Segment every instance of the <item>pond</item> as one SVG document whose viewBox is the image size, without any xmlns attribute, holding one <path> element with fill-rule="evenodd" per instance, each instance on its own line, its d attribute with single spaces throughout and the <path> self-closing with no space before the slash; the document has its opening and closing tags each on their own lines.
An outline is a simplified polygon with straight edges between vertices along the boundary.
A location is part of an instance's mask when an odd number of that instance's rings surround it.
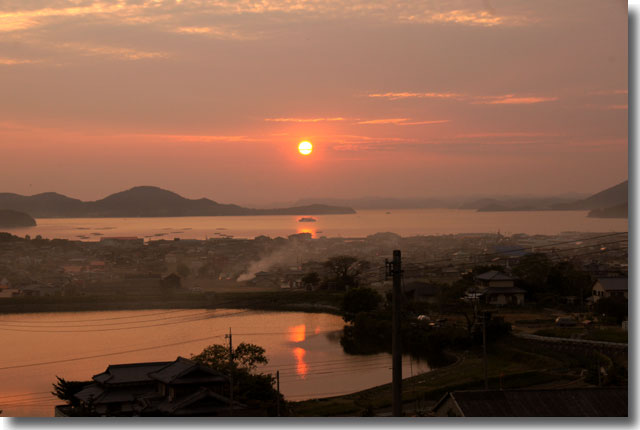
<svg viewBox="0 0 640 430">
<path fill-rule="evenodd" d="M 257 344 L 266 349 L 269 363 L 257 370 L 268 373 L 280 372 L 280 388 L 286 399 L 293 401 L 344 394 L 391 382 L 391 355 L 386 353 L 371 355 L 350 355 L 345 353 L 339 341 L 344 322 L 341 317 L 329 314 L 292 312 L 272 312 L 230 309 L 207 310 L 203 309 L 41 313 L 0 315 L 0 328 L 5 346 L 0 355 L 0 408 L 5 416 L 54 416 L 54 405 L 63 403 L 49 393 L 57 376 L 70 380 L 88 380 L 94 375 L 102 372 L 111 364 L 175 360 L 177 356 L 189 357 L 200 352 L 211 343 L 226 344 L 225 334 L 232 330 L 234 346 L 244 342 Z M 430 370 L 426 362 L 404 356 L 403 361 L 403 378 Z"/>
</svg>

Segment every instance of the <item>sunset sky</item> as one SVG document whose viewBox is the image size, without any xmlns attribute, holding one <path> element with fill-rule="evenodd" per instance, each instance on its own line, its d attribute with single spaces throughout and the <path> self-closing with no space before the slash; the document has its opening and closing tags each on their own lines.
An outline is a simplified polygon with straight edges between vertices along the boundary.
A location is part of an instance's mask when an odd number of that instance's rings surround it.
<svg viewBox="0 0 640 430">
<path fill-rule="evenodd" d="M 389 0 L 264 0 L 259 2 L 224 0 L 4 0 L 0 2 L 0 190 L 29 195 L 51 190 L 88 201 L 138 185 L 157 185 L 191 198 L 206 197 L 225 203 L 260 204 L 309 197 L 399 196 L 403 197 L 488 194 L 551 194 L 598 191 L 627 179 L 627 3 L 620 0 L 504 0 L 393 1 Z M 305 158 L 296 151 L 302 140 L 312 141 L 315 151 Z"/>
</svg>

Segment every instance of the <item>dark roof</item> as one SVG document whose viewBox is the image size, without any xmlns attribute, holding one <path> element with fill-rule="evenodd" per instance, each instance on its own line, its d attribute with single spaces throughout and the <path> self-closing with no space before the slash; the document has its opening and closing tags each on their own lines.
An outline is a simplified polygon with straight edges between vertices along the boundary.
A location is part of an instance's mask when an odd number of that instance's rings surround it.
<svg viewBox="0 0 640 430">
<path fill-rule="evenodd" d="M 149 374 L 150 377 L 154 379 L 168 384 L 173 383 L 214 382 L 226 381 L 226 376 L 225 376 L 211 368 L 197 363 L 191 360 L 179 356 L 175 361 L 170 363 L 154 372 Z M 204 378 L 201 376 L 195 378 L 189 378 L 188 374 L 194 371 L 198 371 L 201 373 L 207 373 L 210 377 Z"/>
<path fill-rule="evenodd" d="M 96 383 L 94 383 L 86 387 L 74 396 L 86 403 L 92 402 L 96 404 L 132 402 L 141 397 L 151 396 L 155 394 L 155 387 L 147 385 L 130 387 L 121 387 L 115 388 L 103 387 Z"/>
<path fill-rule="evenodd" d="M 516 287 L 489 287 L 484 290 L 483 289 L 483 293 L 487 295 L 498 294 L 521 294 L 519 293 L 525 294 L 526 290 Z"/>
<path fill-rule="evenodd" d="M 600 283 L 605 291 L 628 291 L 628 278 L 617 277 L 619 278 L 598 278 L 596 282 Z"/>
<path fill-rule="evenodd" d="M 94 383 L 85 387 L 74 395 L 77 398 L 87 403 L 91 400 L 96 400 L 104 393 L 104 389 L 97 384 Z"/>
<path fill-rule="evenodd" d="M 628 387 L 619 388 L 599 388 L 548 390 L 522 390 L 458 391 L 446 394 L 452 398 L 465 416 L 471 417 L 628 417 Z M 446 398 L 446 397 L 437 404 L 436 409 Z"/>
<path fill-rule="evenodd" d="M 156 371 L 173 362 L 147 362 L 145 363 L 138 363 L 114 365 L 109 365 L 106 371 L 93 377 L 93 380 L 99 383 L 108 385 L 115 384 L 123 384 L 136 383 L 150 381 L 149 373 Z"/>
<path fill-rule="evenodd" d="M 492 281 L 509 280 L 511 281 L 517 279 L 495 270 L 492 270 L 476 276 L 476 279 L 488 281 Z"/>
</svg>

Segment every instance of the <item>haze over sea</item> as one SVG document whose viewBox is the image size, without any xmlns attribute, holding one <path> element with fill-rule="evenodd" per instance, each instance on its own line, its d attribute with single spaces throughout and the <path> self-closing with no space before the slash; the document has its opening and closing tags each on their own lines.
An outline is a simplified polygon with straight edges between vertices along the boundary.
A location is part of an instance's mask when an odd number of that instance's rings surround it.
<svg viewBox="0 0 640 430">
<path fill-rule="evenodd" d="M 316 237 L 363 237 L 380 232 L 393 232 L 402 236 L 435 235 L 466 233 L 493 233 L 500 232 L 507 235 L 520 233 L 529 234 L 555 235 L 566 231 L 595 232 L 628 231 L 628 219 L 589 218 L 586 211 L 526 211 L 504 212 L 477 212 L 473 210 L 441 209 L 397 209 L 392 211 L 378 210 L 360 210 L 356 214 L 312 216 L 316 222 L 299 222 L 300 216 L 279 215 L 265 216 L 174 217 L 142 218 L 91 218 L 37 219 L 37 227 L 4 229 L 14 235 L 62 239 L 96 241 L 102 237 L 125 236 L 143 237 L 147 240 L 170 239 L 199 239 L 227 237 L 242 238 L 252 238 L 262 235 L 275 237 L 307 232 Z"/>
</svg>

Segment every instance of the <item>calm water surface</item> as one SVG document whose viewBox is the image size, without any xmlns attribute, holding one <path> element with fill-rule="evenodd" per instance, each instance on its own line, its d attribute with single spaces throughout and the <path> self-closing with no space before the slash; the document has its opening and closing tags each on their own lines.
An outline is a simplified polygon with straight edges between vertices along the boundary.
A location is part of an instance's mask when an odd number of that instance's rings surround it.
<svg viewBox="0 0 640 430">
<path fill-rule="evenodd" d="M 45 238 L 59 238 L 96 241 L 103 236 L 132 236 L 143 237 L 147 240 L 180 238 L 185 239 L 200 239 L 230 236 L 238 238 L 253 238 L 260 235 L 285 237 L 293 233 L 310 232 L 315 237 L 362 237 L 379 232 L 391 231 L 404 236 L 468 233 L 494 233 L 500 230 L 504 235 L 517 233 L 554 235 L 564 231 L 597 232 L 628 231 L 627 219 L 610 219 L 588 218 L 586 211 L 477 212 L 473 210 L 437 209 L 405 209 L 388 211 L 380 210 L 362 210 L 355 214 L 314 216 L 316 222 L 298 222 L 299 216 L 247 216 L 148 218 L 90 218 L 68 219 L 38 219 L 36 227 L 6 230 L 21 237 L 28 233 L 32 238 L 38 234 Z"/>
<path fill-rule="evenodd" d="M 385 354 L 354 356 L 345 354 L 339 342 L 339 332 L 344 324 L 340 317 L 327 314 L 268 312 L 241 310 L 174 310 L 77 312 L 0 315 L 0 329 L 5 347 L 0 351 L 0 408 L 5 416 L 53 416 L 53 406 L 62 402 L 50 394 L 56 375 L 69 380 L 87 380 L 106 369 L 109 364 L 173 360 L 179 355 L 186 357 L 198 353 L 212 343 L 225 343 L 224 335 L 232 327 L 234 345 L 244 342 L 256 343 L 266 349 L 269 362 L 261 371 L 273 373 L 280 371 L 282 392 L 288 400 L 302 400 L 307 398 L 337 395 L 391 382 L 391 355 Z M 430 371 L 425 362 L 418 363 L 406 356 L 403 360 L 403 376 Z"/>
</svg>

